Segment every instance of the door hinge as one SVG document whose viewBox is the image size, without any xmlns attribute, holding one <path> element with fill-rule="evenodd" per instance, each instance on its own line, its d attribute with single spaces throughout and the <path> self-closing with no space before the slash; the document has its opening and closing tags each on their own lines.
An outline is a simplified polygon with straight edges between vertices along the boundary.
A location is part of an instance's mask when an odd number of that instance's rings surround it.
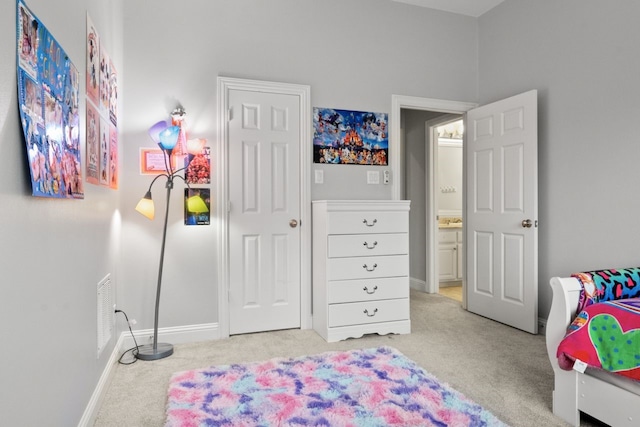
<svg viewBox="0 0 640 427">
<path fill-rule="evenodd" d="M 229 201 L 227 201 L 227 212 L 229 213 L 231 210 L 231 202 Z"/>
<path fill-rule="evenodd" d="M 227 122 L 230 122 L 233 118 L 233 112 L 232 108 L 229 108 L 227 111 Z"/>
</svg>

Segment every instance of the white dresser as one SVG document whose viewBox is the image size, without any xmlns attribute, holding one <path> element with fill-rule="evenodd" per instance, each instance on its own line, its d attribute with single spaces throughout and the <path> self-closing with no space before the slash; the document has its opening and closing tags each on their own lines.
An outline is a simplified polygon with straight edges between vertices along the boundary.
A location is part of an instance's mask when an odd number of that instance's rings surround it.
<svg viewBox="0 0 640 427">
<path fill-rule="evenodd" d="M 408 230 L 410 201 L 313 201 L 313 327 L 328 343 L 371 333 L 385 334 L 394 333 L 403 334 L 410 333 L 409 298 L 409 241 Z"/>
</svg>

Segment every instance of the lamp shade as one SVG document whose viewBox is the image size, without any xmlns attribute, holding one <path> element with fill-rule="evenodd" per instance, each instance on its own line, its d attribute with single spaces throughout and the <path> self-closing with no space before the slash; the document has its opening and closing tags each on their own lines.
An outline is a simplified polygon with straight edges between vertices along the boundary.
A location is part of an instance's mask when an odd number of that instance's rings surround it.
<svg viewBox="0 0 640 427">
<path fill-rule="evenodd" d="M 136 206 L 135 210 L 137 211 L 152 221 L 154 219 L 154 215 L 155 211 L 154 206 L 150 190 L 149 192 L 148 190 L 144 197 L 140 200 Z"/>
<path fill-rule="evenodd" d="M 164 131 L 169 126 L 167 122 L 165 121 L 160 121 L 151 126 L 148 131 L 149 135 L 156 144 L 160 144 L 160 138 L 159 136 L 160 132 Z"/>
<path fill-rule="evenodd" d="M 159 133 L 159 137 L 160 141 L 159 143 L 162 149 L 167 150 L 172 150 L 176 146 L 180 132 L 180 126 L 172 126 L 165 129 Z"/>
<path fill-rule="evenodd" d="M 187 199 L 187 211 L 194 213 L 201 213 L 210 212 L 204 201 L 198 194 Z"/>
</svg>

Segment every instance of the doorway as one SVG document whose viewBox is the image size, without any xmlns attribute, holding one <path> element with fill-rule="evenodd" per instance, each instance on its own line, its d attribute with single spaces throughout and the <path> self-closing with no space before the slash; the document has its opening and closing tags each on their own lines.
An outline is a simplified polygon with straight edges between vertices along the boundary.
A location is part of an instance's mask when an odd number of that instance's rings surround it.
<svg viewBox="0 0 640 427">
<path fill-rule="evenodd" d="M 417 160 L 416 153 L 409 153 L 403 137 L 407 117 L 415 112 L 423 112 L 429 115 L 426 119 L 420 119 L 423 137 L 421 151 L 417 155 L 423 165 L 420 177 L 415 179 L 405 173 L 393 182 L 392 194 L 395 199 L 412 199 L 410 223 L 413 230 L 410 251 L 412 255 L 411 268 L 411 288 L 430 293 L 437 293 L 439 286 L 437 258 L 436 253 L 438 249 L 438 235 L 436 202 L 434 189 L 426 183 L 433 183 L 436 171 L 434 163 L 433 143 L 424 143 L 427 135 L 425 121 L 433 126 L 459 118 L 469 110 L 477 106 L 471 103 L 392 95 L 392 117 L 399 119 L 390 122 L 391 142 L 391 149 L 403 155 L 391 157 L 393 170 L 406 172 L 412 166 L 411 161 Z M 466 302 L 463 291 L 463 305 L 466 309 Z M 466 285 L 463 280 L 463 290 Z M 429 137 L 432 142 L 436 139 Z"/>
<path fill-rule="evenodd" d="M 430 186 L 435 202 L 434 206 L 438 239 L 438 248 L 435 252 L 437 273 L 434 292 L 455 300 L 461 303 L 463 298 L 462 285 L 464 270 L 464 235 L 463 231 L 464 217 L 463 202 L 464 198 L 463 169 L 463 146 L 464 122 L 461 115 L 446 115 L 425 123 L 425 131 L 428 136 L 425 140 L 427 147 L 432 147 L 433 162 L 429 162 L 425 157 L 426 164 L 433 164 L 435 170 L 431 181 L 425 179 L 425 187 Z"/>
</svg>

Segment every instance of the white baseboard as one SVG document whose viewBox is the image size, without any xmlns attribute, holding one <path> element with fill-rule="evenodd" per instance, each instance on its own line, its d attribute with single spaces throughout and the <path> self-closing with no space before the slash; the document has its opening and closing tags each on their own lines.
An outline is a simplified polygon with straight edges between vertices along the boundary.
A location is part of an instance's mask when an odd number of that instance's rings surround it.
<svg viewBox="0 0 640 427">
<path fill-rule="evenodd" d="M 173 344 L 178 344 L 203 341 L 214 340 L 220 339 L 220 333 L 218 323 L 212 323 L 208 324 L 190 325 L 176 327 L 158 328 L 158 341 L 167 342 Z M 143 345 L 153 343 L 153 329 L 147 329 L 143 330 L 132 331 L 138 345 Z M 123 346 L 119 349 L 123 351 L 135 346 L 133 339 L 128 331 L 121 333 L 124 337 Z"/>
<path fill-rule="evenodd" d="M 86 427 L 93 426 L 97 417 L 98 412 L 109 384 L 110 384 L 115 366 L 120 356 L 120 348 L 124 340 L 123 335 L 121 335 L 118 340 L 100 377 L 92 395 L 86 407 L 82 417 L 78 424 L 78 427 Z"/>
<path fill-rule="evenodd" d="M 135 346 L 133 339 L 129 331 L 125 330 L 119 337 L 117 342 L 103 371 L 80 421 L 79 420 L 78 427 L 86 427 L 93 426 L 97 417 L 103 399 L 112 378 L 113 372 L 123 351 L 131 348 Z M 218 323 L 209 323 L 211 324 L 190 325 L 177 327 L 161 328 L 158 329 L 158 339 L 161 341 L 166 341 L 172 344 L 177 344 L 220 339 L 220 334 Z M 153 342 L 153 329 L 142 330 L 134 331 L 134 335 L 139 346 Z"/>
</svg>

